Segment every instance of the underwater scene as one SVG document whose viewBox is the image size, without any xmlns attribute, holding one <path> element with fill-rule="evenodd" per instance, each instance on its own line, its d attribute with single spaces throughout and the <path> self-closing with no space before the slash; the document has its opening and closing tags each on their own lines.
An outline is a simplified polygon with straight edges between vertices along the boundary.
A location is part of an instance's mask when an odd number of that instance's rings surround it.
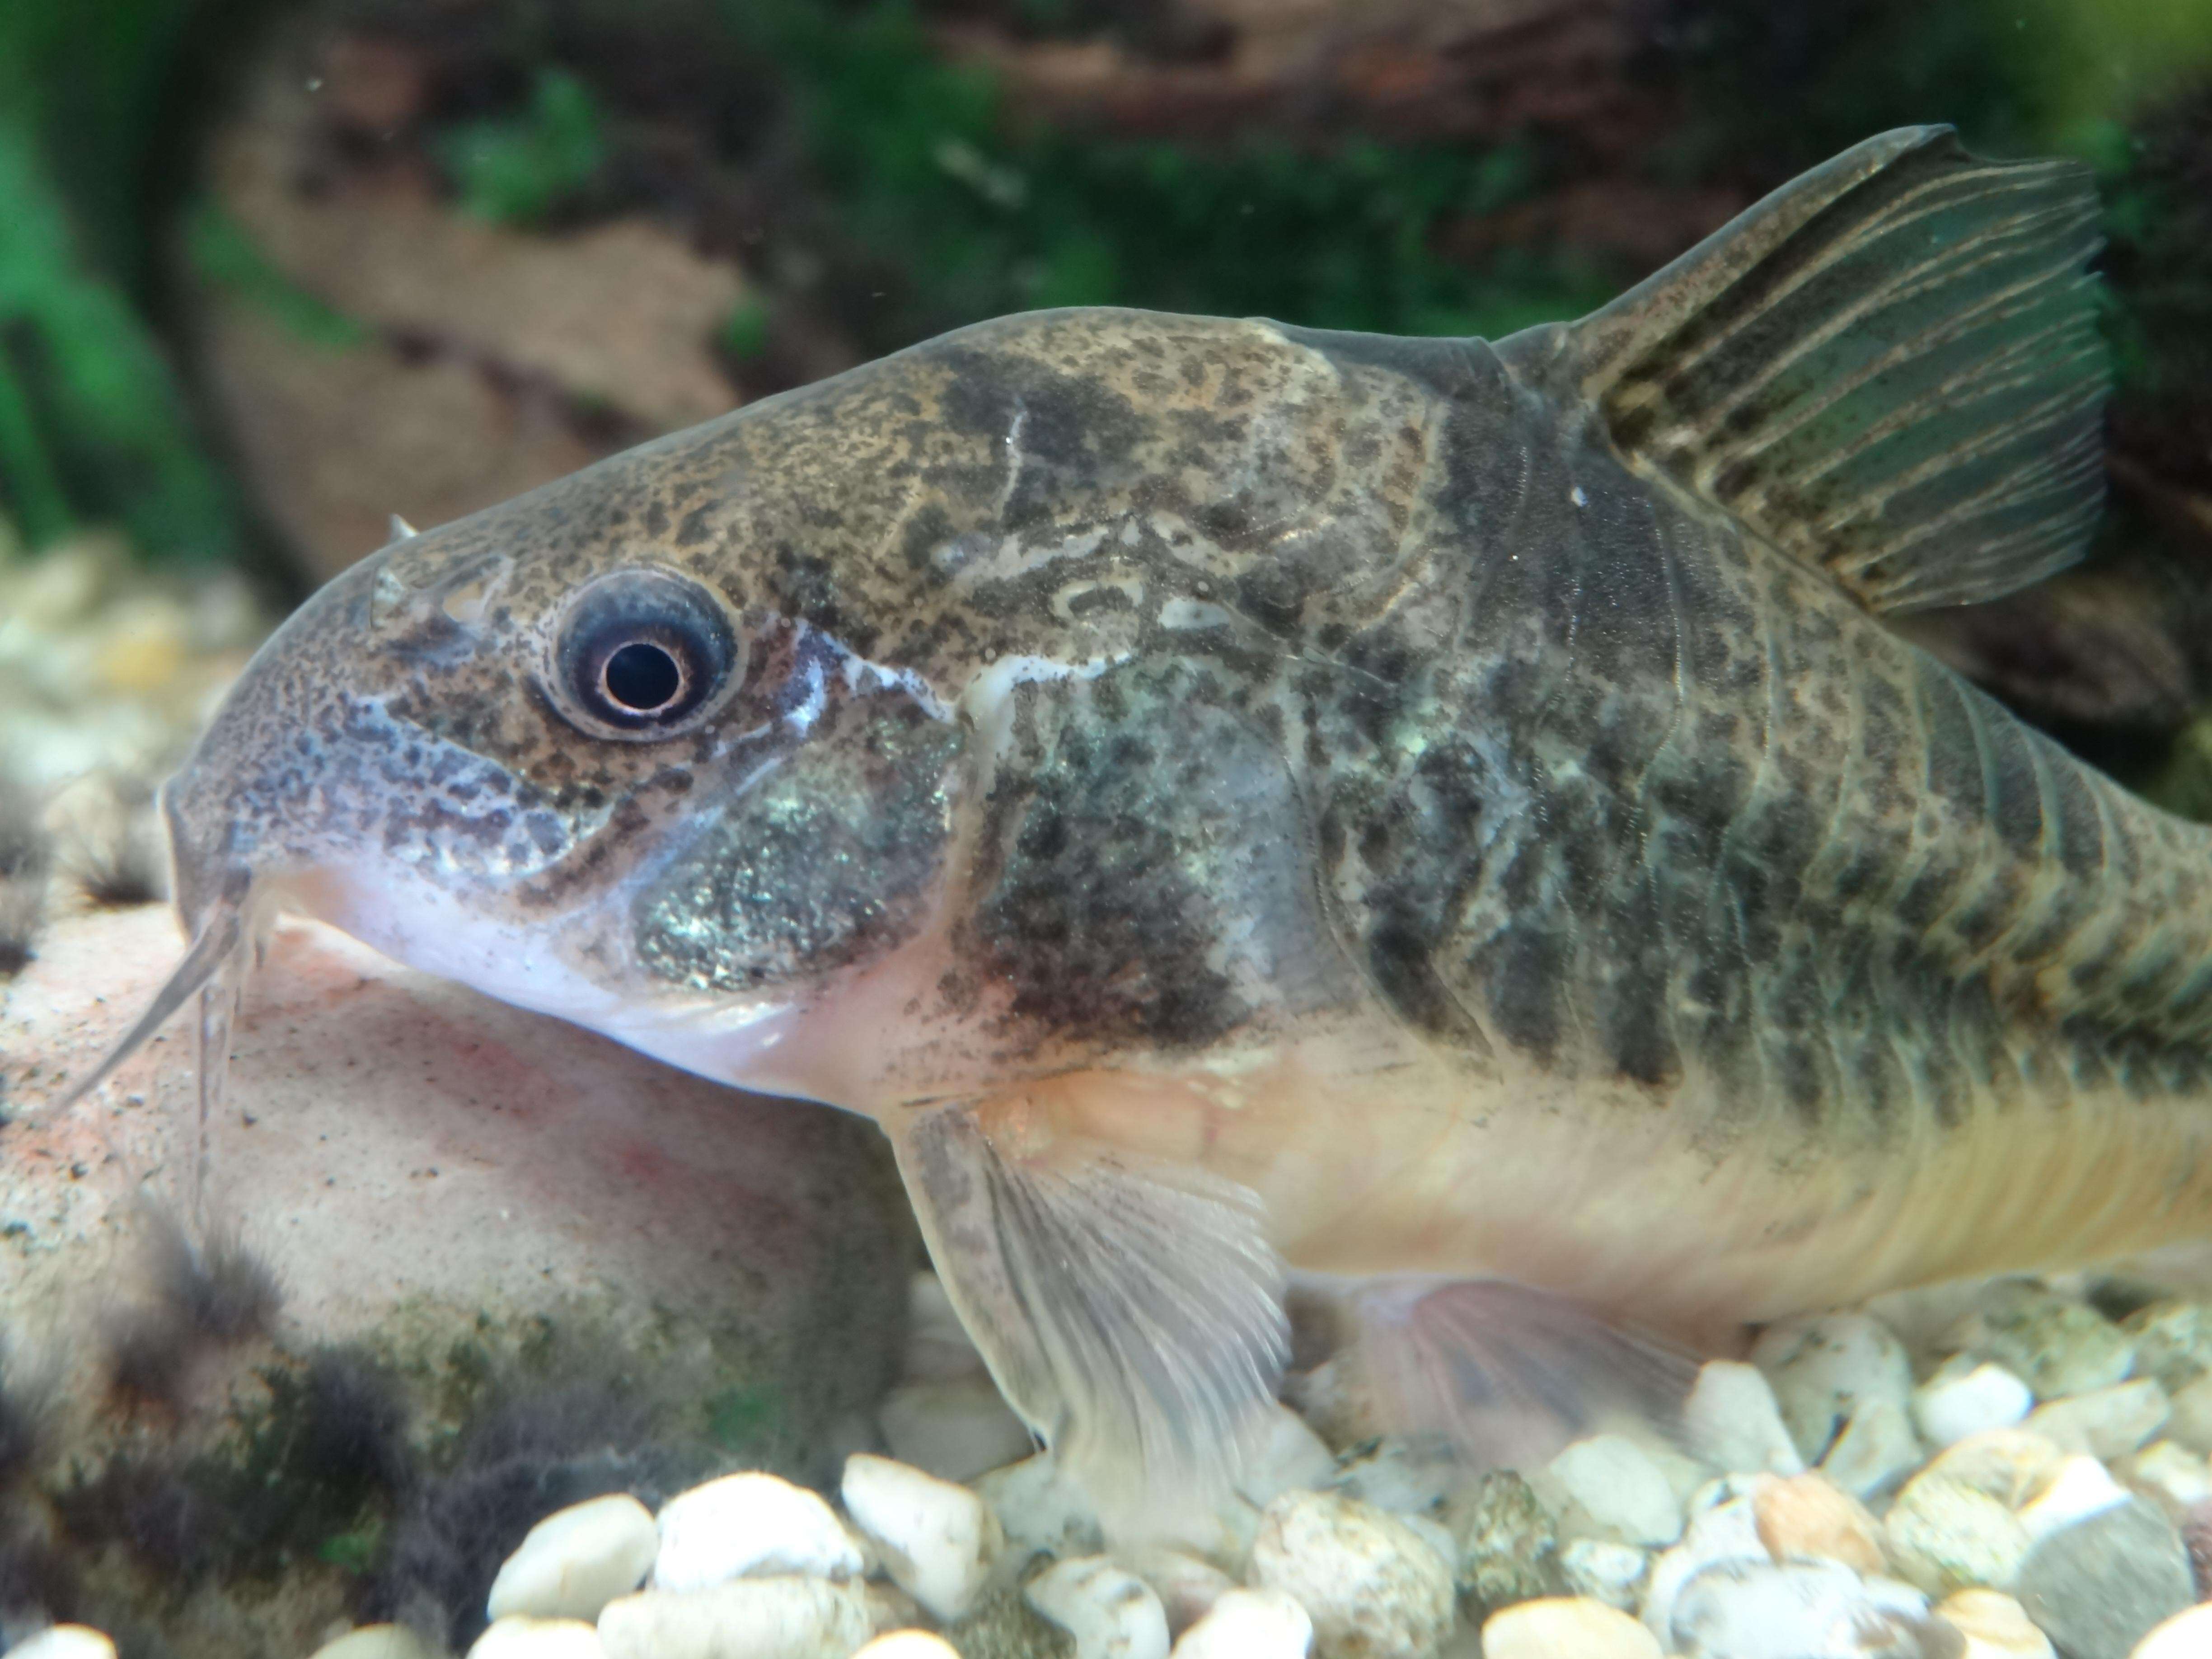
<svg viewBox="0 0 2212 1659">
<path fill-rule="evenodd" d="M 0 1653 L 16 1659 L 2212 1659 L 2212 0 L 0 0 Z"/>
</svg>

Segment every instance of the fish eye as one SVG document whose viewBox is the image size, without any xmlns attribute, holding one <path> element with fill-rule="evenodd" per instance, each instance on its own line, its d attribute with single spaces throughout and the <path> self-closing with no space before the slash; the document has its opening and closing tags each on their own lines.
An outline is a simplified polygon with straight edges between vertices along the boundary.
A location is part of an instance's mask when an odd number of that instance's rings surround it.
<svg viewBox="0 0 2212 1659">
<path fill-rule="evenodd" d="M 621 736 L 647 738 L 670 735 L 737 679 L 744 660 L 741 643 L 721 603 L 697 583 L 665 570 L 620 571 L 594 582 L 575 595 L 560 623 L 554 645 L 554 678 L 564 708 L 581 724 Z"/>
</svg>

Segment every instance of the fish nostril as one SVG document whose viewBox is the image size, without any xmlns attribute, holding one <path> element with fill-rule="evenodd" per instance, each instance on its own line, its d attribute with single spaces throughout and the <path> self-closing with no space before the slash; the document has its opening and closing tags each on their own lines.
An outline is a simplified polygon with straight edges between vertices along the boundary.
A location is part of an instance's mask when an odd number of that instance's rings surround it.
<svg viewBox="0 0 2212 1659">
<path fill-rule="evenodd" d="M 669 651 L 653 642 L 640 641 L 626 644 L 610 655 L 603 672 L 603 684 L 607 696 L 613 702 L 638 714 L 651 714 L 664 708 L 681 696 L 685 678 L 681 665 Z"/>
</svg>

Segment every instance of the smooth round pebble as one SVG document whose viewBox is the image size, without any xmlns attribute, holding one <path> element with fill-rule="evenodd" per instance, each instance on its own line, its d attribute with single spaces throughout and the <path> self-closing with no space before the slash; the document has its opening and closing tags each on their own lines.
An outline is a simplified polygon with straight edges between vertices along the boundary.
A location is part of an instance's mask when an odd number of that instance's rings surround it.
<svg viewBox="0 0 2212 1659">
<path fill-rule="evenodd" d="M 866 1597 L 859 1587 L 806 1576 L 744 1577 L 700 1590 L 679 1592 L 654 1589 L 618 1598 L 602 1612 L 597 1628 L 607 1659 L 846 1659 L 875 1633 Z"/>
<path fill-rule="evenodd" d="M 2025 1382 L 2001 1365 L 1960 1354 L 1948 1360 L 1911 1395 L 1911 1416 L 1921 1435 L 1935 1447 L 1948 1447 L 1978 1432 L 2013 1425 L 2025 1418 L 2034 1405 L 2034 1395 Z"/>
<path fill-rule="evenodd" d="M 1663 1642 L 1669 1637 L 1676 1600 L 1686 1588 L 1706 1571 L 1726 1564 L 1770 1565 L 1771 1558 L 1759 1535 L 1753 1499 L 1759 1480 L 1739 1491 L 1730 1491 L 1731 1482 L 1720 1482 L 1694 1497 L 1683 1541 L 1654 1558 L 1642 1597 L 1643 1620 Z"/>
<path fill-rule="evenodd" d="M 1073 1639 L 1076 1659 L 1167 1659 L 1170 1642 L 1164 1609 L 1149 1586 L 1103 1556 L 1060 1560 L 1024 1585 L 1024 1596 L 1036 1613 L 1066 1631 Z"/>
<path fill-rule="evenodd" d="M 1161 1601 L 1171 1632 L 1184 1630 L 1204 1617 L 1224 1594 L 1237 1588 L 1235 1580 L 1212 1563 L 1181 1550 L 1154 1547 L 1139 1547 L 1115 1552 L 1116 1563 L 1144 1581 Z"/>
<path fill-rule="evenodd" d="M 1223 1593 L 1206 1615 L 1187 1631 L 1172 1649 L 1172 1659 L 1304 1659 L 1313 1645 L 1313 1620 L 1296 1600 L 1279 1590 L 1237 1589 Z"/>
<path fill-rule="evenodd" d="M 1978 1589 L 1958 1592 L 1936 1607 L 1935 1613 L 1965 1636 L 1966 1647 L 1960 1659 L 2054 1659 L 2054 1651 L 2048 1638 L 2030 1620 L 2016 1598 L 1995 1590 Z"/>
<path fill-rule="evenodd" d="M 1535 1484 L 1540 1495 L 1556 1500 L 1561 1529 L 1576 1535 L 1596 1536 L 1646 1547 L 1663 1547 L 1680 1538 L 1683 1524 L 1680 1504 L 1662 1469 L 1632 1441 L 1619 1434 L 1601 1434 L 1572 1443 L 1555 1457 Z"/>
<path fill-rule="evenodd" d="M 908 1382 L 890 1391 L 877 1410 L 877 1423 L 891 1456 L 945 1480 L 964 1481 L 1024 1457 L 1034 1449 L 1034 1438 L 987 1375 Z"/>
<path fill-rule="evenodd" d="M 2019 1570 L 2013 1590 L 2033 1620 L 2069 1659 L 2126 1659 L 2133 1646 L 2160 1623 L 2195 1602 L 2197 1591 L 2187 1553 L 2175 1528 L 2154 1505 L 2133 1498 L 2039 1540 Z"/>
<path fill-rule="evenodd" d="M 2028 1502 L 2017 1510 L 2018 1517 L 2031 1539 L 2038 1539 L 2128 1500 L 2130 1495 L 2098 1458 L 2073 1455 L 2063 1459 L 2039 1484 Z"/>
<path fill-rule="evenodd" d="M 2173 1440 L 2199 1453 L 2212 1454 L 2212 1373 L 2206 1374 L 2180 1388 L 2172 1395 L 2166 1431 Z"/>
<path fill-rule="evenodd" d="M 1806 1464 L 1781 1414 L 1771 1386 L 1757 1366 L 1740 1362 L 1714 1361 L 1705 1364 L 1682 1410 L 1682 1431 L 1690 1449 L 1706 1463 L 1724 1472 L 1769 1472 L 1787 1476 L 1802 1472 Z"/>
<path fill-rule="evenodd" d="M 2164 1621 L 2149 1632 L 2132 1650 L 2129 1659 L 2203 1659 L 2212 1653 L 2212 1602 L 2197 1605 Z"/>
<path fill-rule="evenodd" d="M 2110 1387 L 2129 1376 L 2136 1352 L 2133 1339 L 2085 1304 L 2061 1296 L 2033 1280 L 1998 1280 L 1982 1295 L 1977 1307 L 1955 1327 L 1949 1339 L 1954 1346 L 2004 1364 L 2045 1401 Z"/>
<path fill-rule="evenodd" d="M 1492 1615 L 1481 1627 L 1482 1659 L 1662 1659 L 1662 1650 L 1654 1636 L 1634 1619 L 1600 1601 L 1584 1598 L 1549 1598 L 1520 1603 Z"/>
<path fill-rule="evenodd" d="M 918 1628 L 890 1632 L 870 1640 L 853 1655 L 851 1659 L 960 1659 L 957 1650 L 940 1636 Z"/>
<path fill-rule="evenodd" d="M 2163 1389 L 2153 1380 L 2142 1378 L 2072 1395 L 2039 1407 L 2026 1419 L 2025 1427 L 2067 1450 L 2101 1458 L 2120 1456 L 2153 1439 L 2170 1418 L 2170 1402 Z"/>
<path fill-rule="evenodd" d="M 1911 1474 L 1923 1462 L 1923 1451 L 1904 1404 L 1886 1398 L 1861 1401 L 1818 1467 L 1839 1487 L 1863 1499 L 1886 1491 Z"/>
<path fill-rule="evenodd" d="M 2160 1440 L 2129 1458 L 2115 1471 L 2128 1486 L 2154 1502 L 2177 1522 L 2199 1504 L 2212 1499 L 2212 1469 L 2204 1458 L 2170 1440 Z"/>
<path fill-rule="evenodd" d="M 1901 1577 L 1929 1594 L 1942 1595 L 1962 1589 L 2008 1585 L 2032 1542 L 2021 1521 L 2000 1502 L 1972 1486 L 1925 1473 L 1907 1484 L 1884 1520 L 1885 1551 Z"/>
<path fill-rule="evenodd" d="M 1317 1492 L 1293 1492 L 1278 1498 L 1265 1510 L 1252 1548 L 1249 1577 L 1257 1586 L 1283 1591 L 1305 1607 L 1313 1620 L 1317 1659 L 1427 1659 L 1453 1628 L 1455 1597 L 1451 1565 L 1425 1540 L 1391 1515 L 1352 1499 Z"/>
<path fill-rule="evenodd" d="M 1640 1605 L 1641 1593 L 1653 1569 L 1651 1554 L 1637 1547 L 1596 1540 L 1576 1540 L 1563 1546 L 1557 1553 L 1559 1573 L 1567 1589 L 1578 1597 L 1594 1599 L 1626 1612 L 1635 1612 Z"/>
<path fill-rule="evenodd" d="M 2063 1459 L 2064 1452 L 2041 1436 L 2020 1429 L 1987 1431 L 1956 1443 L 1931 1461 L 1923 1474 L 1973 1487 L 2011 1510 L 2018 1508 L 2049 1476 Z"/>
<path fill-rule="evenodd" d="M 1764 1332 L 1753 1349 L 1751 1362 L 1767 1377 L 1784 1420 L 1806 1462 L 1820 1460 L 1842 1429 L 1868 1405 L 1878 1402 L 1905 1409 L 1913 1387 L 1910 1360 L 1894 1335 L 1878 1321 L 1863 1314 L 1832 1314 L 1779 1322 Z"/>
<path fill-rule="evenodd" d="M 83 1625 L 66 1624 L 52 1626 L 6 1650 L 11 1659 L 116 1659 L 117 1650 L 113 1643 L 105 1633 Z"/>
<path fill-rule="evenodd" d="M 512 1616 L 494 1621 L 468 1650 L 467 1659 L 604 1659 L 605 1651 L 593 1624 L 577 1620 Z"/>
<path fill-rule="evenodd" d="M 1444 1515 L 1456 1542 L 1457 1586 L 1474 1618 L 1518 1602 L 1559 1593 L 1559 1549 L 1553 1521 L 1527 1480 L 1513 1471 L 1499 1470 L 1487 1473 L 1448 1506 Z M 1632 1546 L 1607 1542 L 1605 1547 L 1628 1551 L 1642 1566 L 1644 1553 Z"/>
<path fill-rule="evenodd" d="M 1800 1557 L 1838 1560 L 1863 1573 L 1880 1573 L 1887 1568 L 1876 1522 L 1863 1504 L 1817 1472 L 1762 1483 L 1752 1494 L 1753 1514 L 1760 1541 L 1778 1562 Z"/>
<path fill-rule="evenodd" d="M 607 1602 L 637 1588 L 653 1565 L 660 1540 L 652 1516 L 635 1497 L 618 1494 L 594 1499 L 556 1511 L 534 1525 L 498 1571 L 487 1599 L 487 1617 L 495 1622 L 513 1615 L 593 1620 Z"/>
<path fill-rule="evenodd" d="M 430 1659 L 429 1653 L 412 1631 L 404 1626 L 387 1623 L 360 1627 L 339 1637 L 315 1650 L 310 1659 Z"/>
<path fill-rule="evenodd" d="M 1042 1552 L 1062 1557 L 1095 1553 L 1104 1547 L 1100 1525 L 1088 1498 L 1075 1483 L 1063 1476 L 1052 1453 L 1045 1451 L 978 1478 L 972 1488 L 996 1516 L 1009 1547 L 1020 1553 Z"/>
<path fill-rule="evenodd" d="M 1250 1449 L 1243 1458 L 1237 1488 L 1249 1500 L 1262 1507 L 1288 1490 L 1317 1488 L 1336 1474 L 1336 1456 L 1304 1419 L 1290 1408 L 1277 1404 L 1253 1433 Z"/>
<path fill-rule="evenodd" d="M 796 1574 L 830 1578 L 855 1577 L 863 1571 L 863 1559 L 835 1512 L 820 1495 L 771 1474 L 750 1471 L 721 1477 L 681 1492 L 664 1505 L 658 1518 L 658 1549 L 651 1568 L 653 1589 L 678 1592 L 705 1589 L 738 1578 Z"/>
<path fill-rule="evenodd" d="M 1686 1585 L 1674 1610 L 1668 1648 L 1688 1659 L 1864 1659 L 1864 1656 L 1914 1651 L 1903 1644 L 1926 1613 L 1926 1601 L 1914 1592 L 1890 1581 L 1866 1582 L 1839 1563 L 1820 1562 L 1732 1562 L 1711 1569 Z"/>
<path fill-rule="evenodd" d="M 2173 1393 L 2212 1369 L 2212 1304 L 2170 1300 L 2140 1309 L 2122 1322 L 2122 1328 L 2136 1344 L 2135 1374 L 2153 1378 Z"/>
<path fill-rule="evenodd" d="M 857 1453 L 847 1460 L 840 1494 L 854 1523 L 881 1549 L 890 1578 L 943 1623 L 957 1620 L 975 1600 L 1004 1546 L 1004 1534 L 994 1511 L 976 1492 L 890 1459 Z"/>
</svg>

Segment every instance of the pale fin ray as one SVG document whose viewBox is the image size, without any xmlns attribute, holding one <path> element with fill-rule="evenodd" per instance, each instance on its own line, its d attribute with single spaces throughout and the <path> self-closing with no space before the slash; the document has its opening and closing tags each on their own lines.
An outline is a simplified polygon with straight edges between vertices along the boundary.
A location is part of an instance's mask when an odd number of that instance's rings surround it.
<svg viewBox="0 0 2212 1659">
<path fill-rule="evenodd" d="M 1532 366 L 1555 361 L 1597 409 L 1612 439 L 1631 462 L 1731 515 L 1784 554 L 1824 574 L 1875 611 L 1985 599 L 2029 584 L 2079 559 L 2102 500 L 2102 470 L 2094 464 L 2107 372 L 2094 318 L 2097 202 L 2087 170 L 2072 162 L 1990 162 L 1967 155 L 1948 128 L 1918 128 L 1874 138 L 1770 197 L 1656 276 L 1577 325 L 1534 331 L 1500 349 Z"/>
<path fill-rule="evenodd" d="M 1622 1328 L 1565 1297 L 1506 1279 L 1384 1279 L 1372 1280 L 1353 1294 L 1361 1365 L 1388 1429 L 1418 1441 L 1437 1440 L 1474 1468 L 1538 1467 L 1574 1440 L 1608 1428 L 1639 1427 L 1669 1441 L 1679 1437 L 1680 1408 L 1697 1377 L 1698 1361 L 1664 1342 Z"/>
<path fill-rule="evenodd" d="M 1210 1176 L 1092 1143 L 1024 1133 L 996 1138 L 975 1110 L 939 1109 L 894 1134 L 900 1167 L 946 1289 L 1008 1401 L 1108 1515 L 1139 1527 L 1146 1516 L 1224 1495 L 1234 1477 L 1237 1446 L 1259 1408 L 1273 1400 L 1289 1352 L 1281 1265 L 1266 1240 L 1260 1202 L 1249 1191 Z"/>
</svg>

